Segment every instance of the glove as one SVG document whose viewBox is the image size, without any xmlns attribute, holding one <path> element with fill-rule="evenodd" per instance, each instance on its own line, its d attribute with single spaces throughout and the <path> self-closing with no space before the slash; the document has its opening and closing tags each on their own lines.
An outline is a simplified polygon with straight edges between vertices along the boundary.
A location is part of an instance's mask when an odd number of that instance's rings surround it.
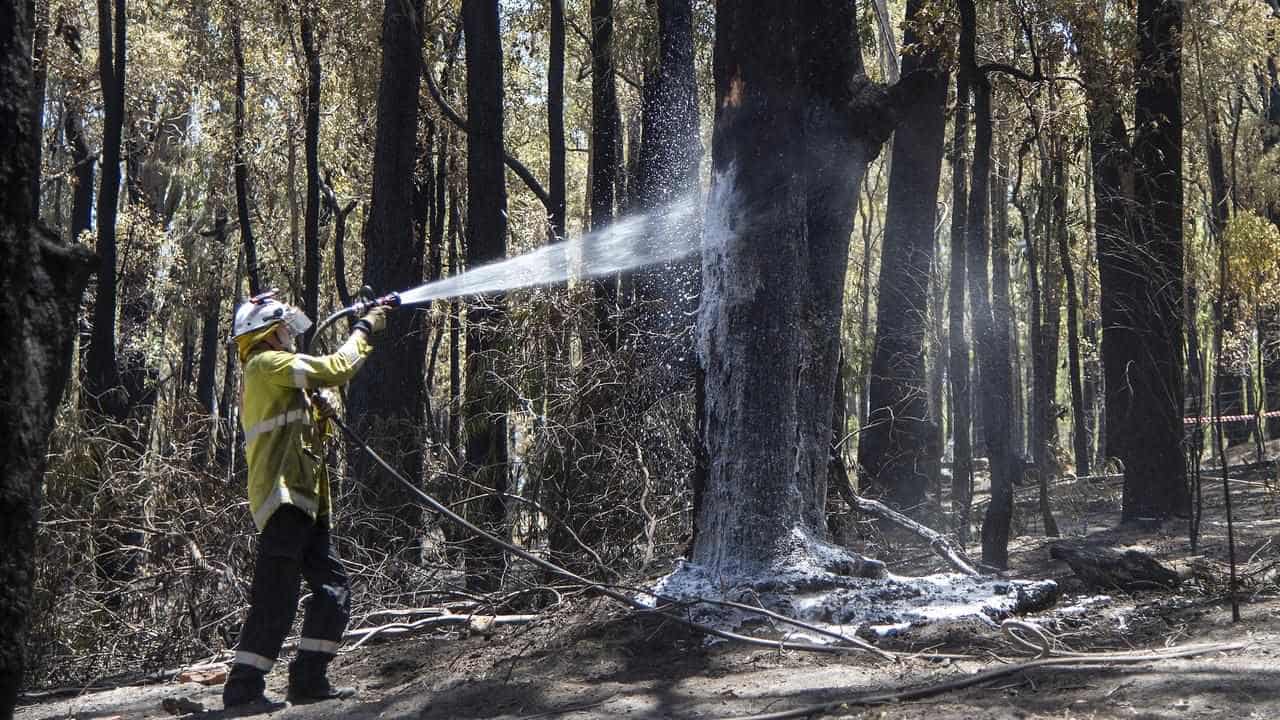
<svg viewBox="0 0 1280 720">
<path fill-rule="evenodd" d="M 355 325 L 356 329 L 363 329 L 369 335 L 380 333 L 385 329 L 386 323 L 387 309 L 384 307 L 375 307 L 361 318 Z"/>
<path fill-rule="evenodd" d="M 326 389 L 322 389 L 312 394 L 312 403 L 320 419 L 326 419 L 334 417 L 338 415 L 338 399 L 336 395 L 333 391 Z"/>
</svg>

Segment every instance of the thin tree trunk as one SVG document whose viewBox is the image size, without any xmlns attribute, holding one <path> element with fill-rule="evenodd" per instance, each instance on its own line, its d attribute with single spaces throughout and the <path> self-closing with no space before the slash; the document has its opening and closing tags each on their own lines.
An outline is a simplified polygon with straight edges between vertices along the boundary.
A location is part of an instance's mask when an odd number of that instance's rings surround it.
<svg viewBox="0 0 1280 720">
<path fill-rule="evenodd" d="M 122 388 L 116 347 L 117 271 L 116 222 L 120 188 L 120 154 L 123 125 L 126 54 L 126 17 L 125 0 L 98 0 L 100 78 L 104 97 L 103 162 L 96 215 L 98 232 L 97 251 L 100 262 L 94 308 L 92 339 L 85 356 L 85 396 L 91 409 L 118 422 L 128 414 L 129 402 Z"/>
<path fill-rule="evenodd" d="M 256 295 L 264 291 L 264 275 L 259 265 L 255 239 L 253 235 L 250 214 L 247 160 L 245 150 L 246 117 L 245 113 L 246 95 L 245 64 L 241 26 L 242 21 L 240 8 L 236 5 L 231 11 L 232 18 L 231 23 L 233 57 L 235 68 L 235 92 L 233 138 L 233 170 L 241 241 L 245 251 L 248 280 L 251 294 Z"/>
<path fill-rule="evenodd" d="M 318 153 L 321 91 L 320 49 L 314 28 L 317 9 L 313 0 L 304 0 L 300 13 L 301 38 L 306 62 L 306 89 L 303 106 L 304 118 L 304 150 L 306 177 L 304 235 L 303 309 L 308 316 L 317 320 L 319 315 L 320 267 L 319 217 L 321 201 Z M 309 346 L 310 331 L 305 338 Z"/>
<path fill-rule="evenodd" d="M 971 419 L 969 345 L 965 330 L 966 264 L 966 232 L 968 209 L 968 164 L 966 158 L 968 139 L 968 107 L 970 91 L 970 81 L 968 72 L 959 72 L 957 76 L 952 152 L 953 182 L 949 311 L 949 375 L 951 394 L 951 430 L 953 450 L 951 501 L 958 537 L 962 545 L 968 544 L 972 493 L 972 455 L 970 429 Z"/>
<path fill-rule="evenodd" d="M 547 109 L 549 140 L 549 192 L 552 206 L 548 218 L 549 242 L 564 239 L 566 230 L 566 155 L 564 113 L 565 19 L 564 14 L 564 0 L 549 0 L 550 18 L 550 57 L 548 69 L 548 105 Z"/>
<path fill-rule="evenodd" d="M 1082 385 L 1079 327 L 1078 296 L 1074 269 L 1072 264 L 1067 232 L 1064 226 L 1058 233 L 1058 248 L 1063 276 L 1066 282 L 1069 376 L 1072 406 L 1073 438 L 1076 472 L 1078 476 L 1090 475 L 1090 453 L 1088 445 L 1088 435 L 1085 424 L 1086 410 Z M 1061 195 L 1065 196 L 1067 192 L 1067 170 L 1065 161 L 1059 165 L 1059 176 L 1056 181 Z"/>
</svg>

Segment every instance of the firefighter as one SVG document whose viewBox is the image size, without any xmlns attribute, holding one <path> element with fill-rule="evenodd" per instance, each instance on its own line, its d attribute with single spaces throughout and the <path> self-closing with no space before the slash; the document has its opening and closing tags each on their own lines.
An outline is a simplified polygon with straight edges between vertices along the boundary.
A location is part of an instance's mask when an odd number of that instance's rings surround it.
<svg viewBox="0 0 1280 720">
<path fill-rule="evenodd" d="M 334 657 L 350 616 L 350 585 L 331 538 L 332 512 L 328 471 L 323 460 L 325 439 L 332 433 L 327 419 L 335 414 L 333 388 L 347 383 L 359 370 L 372 349 L 371 338 L 386 326 L 386 308 L 375 308 L 354 324 L 351 335 L 335 353 L 319 357 L 298 353 L 296 342 L 312 323 L 300 310 L 277 300 L 272 293 L 264 293 L 238 307 L 232 328 L 243 370 L 241 419 L 246 445 L 249 509 L 259 532 L 249 614 L 243 626 L 223 694 L 224 707 L 280 704 L 265 697 L 265 674 L 272 668 L 295 616 L 301 578 L 310 590 L 297 653 L 289 667 L 288 699 L 298 702 L 346 698 L 356 694 L 353 688 L 332 686 L 327 677 L 327 666 Z"/>
</svg>

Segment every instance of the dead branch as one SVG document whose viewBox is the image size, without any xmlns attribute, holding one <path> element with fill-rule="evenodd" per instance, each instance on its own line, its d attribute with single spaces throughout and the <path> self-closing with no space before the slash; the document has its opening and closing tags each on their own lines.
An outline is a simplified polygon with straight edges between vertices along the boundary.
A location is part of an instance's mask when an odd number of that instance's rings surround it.
<svg viewBox="0 0 1280 720">
<path fill-rule="evenodd" d="M 975 686 L 1032 669 L 1048 667 L 1066 670 L 1146 663 L 1244 649 L 1244 643 L 1189 646 L 1180 650 L 1148 654 L 1134 653 L 1103 653 L 1064 657 L 1041 658 L 1013 664 L 927 685 L 859 693 L 842 699 L 771 713 L 736 718 L 733 720 L 779 720 L 814 716 L 850 706 L 864 706 L 923 699 Z"/>
<path fill-rule="evenodd" d="M 876 501 L 859 496 L 852 486 L 848 471 L 841 459 L 832 464 L 839 469 L 840 477 L 836 478 L 837 487 L 843 499 L 852 507 L 864 514 L 871 515 L 891 522 L 907 530 L 929 542 L 931 548 L 950 565 L 960 573 L 971 576 L 981 575 L 972 562 L 966 557 L 962 548 L 958 548 L 951 540 L 942 534 Z"/>
</svg>

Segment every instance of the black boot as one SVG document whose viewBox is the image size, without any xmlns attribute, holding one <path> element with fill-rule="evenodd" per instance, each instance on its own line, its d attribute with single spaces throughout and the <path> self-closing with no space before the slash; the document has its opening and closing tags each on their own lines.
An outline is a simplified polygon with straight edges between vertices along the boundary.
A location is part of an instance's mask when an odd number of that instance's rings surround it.
<svg viewBox="0 0 1280 720">
<path fill-rule="evenodd" d="M 354 687 L 334 687 L 327 678 L 327 667 L 333 656 L 311 651 L 300 651 L 289 666 L 289 690 L 288 697 L 291 702 L 305 702 L 351 698 L 357 693 Z"/>
<path fill-rule="evenodd" d="M 247 664 L 236 663 L 232 666 L 223 690 L 223 701 L 225 709 L 269 711 L 283 707 L 284 703 L 272 699 L 265 695 L 265 672 Z"/>
</svg>

